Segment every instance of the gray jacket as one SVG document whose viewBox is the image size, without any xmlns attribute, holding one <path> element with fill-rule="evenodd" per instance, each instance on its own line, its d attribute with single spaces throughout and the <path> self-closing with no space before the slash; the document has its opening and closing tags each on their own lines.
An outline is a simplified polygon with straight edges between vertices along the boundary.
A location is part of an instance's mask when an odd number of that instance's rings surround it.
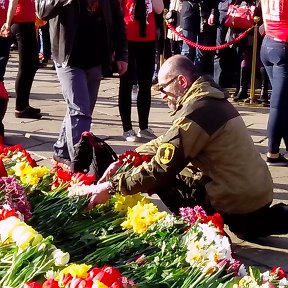
<svg viewBox="0 0 288 288">
<path fill-rule="evenodd" d="M 68 62 L 71 53 L 79 22 L 80 9 L 79 0 L 36 0 L 36 13 L 39 18 L 45 20 L 49 20 L 52 56 L 54 61 L 62 66 L 66 66 Z M 105 68 L 111 66 L 113 52 L 115 52 L 115 61 L 128 61 L 128 53 L 125 24 L 122 9 L 119 0 L 101 0 L 103 15 L 107 31 L 107 39 L 108 47 L 106 55 L 103 55 L 104 63 Z"/>
</svg>

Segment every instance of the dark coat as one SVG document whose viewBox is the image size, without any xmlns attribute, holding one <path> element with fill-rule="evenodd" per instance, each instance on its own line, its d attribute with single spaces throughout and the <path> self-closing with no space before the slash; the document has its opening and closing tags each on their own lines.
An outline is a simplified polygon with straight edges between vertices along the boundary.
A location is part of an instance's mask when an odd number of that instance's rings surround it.
<svg viewBox="0 0 288 288">
<path fill-rule="evenodd" d="M 80 9 L 79 0 L 36 0 L 36 13 L 39 18 L 45 20 L 49 20 L 52 56 L 54 61 L 62 66 L 66 66 L 68 62 L 71 53 L 79 23 L 80 13 Z M 113 52 L 115 52 L 115 61 L 127 61 L 128 57 L 128 53 L 127 44 L 125 24 L 121 6 L 119 0 L 101 0 L 102 3 L 103 15 L 107 32 L 107 40 L 108 46 L 107 53 L 103 57 L 104 69 L 111 66 Z"/>
</svg>

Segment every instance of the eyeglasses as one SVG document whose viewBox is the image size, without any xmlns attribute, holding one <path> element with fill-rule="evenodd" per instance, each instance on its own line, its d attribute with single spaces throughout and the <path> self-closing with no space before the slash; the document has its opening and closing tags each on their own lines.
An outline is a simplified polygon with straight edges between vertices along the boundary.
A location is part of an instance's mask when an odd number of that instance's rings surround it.
<svg viewBox="0 0 288 288">
<path fill-rule="evenodd" d="M 164 84 L 157 84 L 156 89 L 156 91 L 160 91 L 162 93 L 166 93 L 166 91 L 164 89 L 174 82 L 178 77 L 180 75 L 177 75 L 174 77 L 166 83 Z"/>
</svg>

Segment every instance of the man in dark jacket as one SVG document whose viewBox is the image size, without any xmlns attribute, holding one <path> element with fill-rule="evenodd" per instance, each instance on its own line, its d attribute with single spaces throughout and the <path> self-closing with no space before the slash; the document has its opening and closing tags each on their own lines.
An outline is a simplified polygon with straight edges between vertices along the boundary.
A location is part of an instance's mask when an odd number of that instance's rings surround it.
<svg viewBox="0 0 288 288">
<path fill-rule="evenodd" d="M 150 162 L 142 164 L 129 173 L 117 173 L 111 178 L 121 163 L 116 162 L 108 168 L 96 186 L 91 198 L 90 206 L 107 201 L 111 195 L 117 191 L 123 194 L 133 194 L 139 192 L 155 192 L 172 211 L 177 213 L 180 207 L 200 205 L 209 213 L 220 212 L 230 229 L 241 238 L 254 237 L 288 233 L 288 223 L 282 220 L 288 218 L 288 208 L 285 204 L 270 205 L 273 199 L 273 185 L 271 176 L 266 164 L 257 151 L 241 116 L 227 99 L 227 95 L 211 80 L 198 76 L 191 61 L 185 56 L 177 55 L 169 58 L 161 67 L 159 73 L 159 89 L 162 93 L 162 97 L 173 111 L 174 120 L 168 131 L 163 135 L 137 148 L 137 152 L 141 154 L 148 154 L 153 157 Z M 194 171 L 196 169 L 201 170 L 201 175 L 197 185 L 192 181 L 196 181 Z"/>
<path fill-rule="evenodd" d="M 208 46 L 215 46 L 215 18 L 214 14 L 217 7 L 218 0 L 183 0 L 182 8 L 180 14 L 180 25 L 182 29 L 182 33 L 184 37 L 193 42 L 201 45 Z M 184 41 L 183 42 L 181 54 L 187 56 L 195 65 L 198 70 L 199 71 L 204 74 L 213 74 L 213 54 L 211 51 L 207 51 L 197 48 L 193 47 L 189 45 Z"/>
<path fill-rule="evenodd" d="M 57 74 L 61 84 L 63 96 L 67 104 L 67 110 L 57 142 L 54 145 L 54 160 L 70 165 L 74 158 L 75 151 L 74 147 L 80 139 L 82 132 L 89 131 L 92 119 L 92 115 L 96 102 L 101 79 L 102 79 L 102 72 L 110 68 L 113 56 L 117 64 L 119 76 L 127 71 L 127 62 L 128 56 L 126 34 L 124 20 L 121 6 L 118 0 L 36 0 L 36 12 L 39 18 L 45 20 L 49 20 L 51 41 L 52 57 L 55 63 Z"/>
</svg>

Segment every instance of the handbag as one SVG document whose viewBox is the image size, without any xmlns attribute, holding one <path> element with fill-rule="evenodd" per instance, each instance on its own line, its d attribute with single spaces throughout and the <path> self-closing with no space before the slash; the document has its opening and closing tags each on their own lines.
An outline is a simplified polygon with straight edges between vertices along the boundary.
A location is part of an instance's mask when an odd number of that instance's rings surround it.
<svg viewBox="0 0 288 288">
<path fill-rule="evenodd" d="M 240 5 L 230 4 L 228 7 L 227 16 L 225 21 L 224 24 L 226 27 L 238 29 L 247 29 L 253 26 L 254 24 L 254 15 L 256 6 L 254 5 Z"/>
<path fill-rule="evenodd" d="M 117 155 L 111 147 L 103 140 L 96 136 L 91 132 L 86 131 L 82 133 L 82 134 L 79 142 L 75 145 L 75 158 L 71 165 L 71 172 L 75 173 L 79 172 L 91 175 L 95 175 L 97 180 L 101 177 L 110 164 L 118 159 Z"/>
</svg>

